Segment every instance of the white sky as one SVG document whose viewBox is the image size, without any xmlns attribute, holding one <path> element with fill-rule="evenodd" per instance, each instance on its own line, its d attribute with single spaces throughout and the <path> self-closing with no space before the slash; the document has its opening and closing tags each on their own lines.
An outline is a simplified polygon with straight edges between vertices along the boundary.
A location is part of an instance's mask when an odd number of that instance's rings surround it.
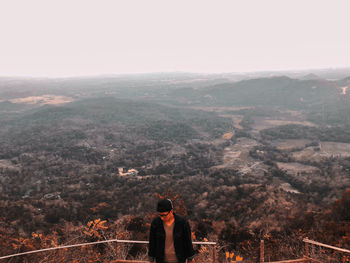
<svg viewBox="0 0 350 263">
<path fill-rule="evenodd" d="M 42 76 L 61 76 L 177 71 L 206 72 L 232 72 L 339 67 L 350 67 L 350 0 L 171 0 L 8 0 L 0 0 L 0 76 L 11 75 Z"/>
</svg>

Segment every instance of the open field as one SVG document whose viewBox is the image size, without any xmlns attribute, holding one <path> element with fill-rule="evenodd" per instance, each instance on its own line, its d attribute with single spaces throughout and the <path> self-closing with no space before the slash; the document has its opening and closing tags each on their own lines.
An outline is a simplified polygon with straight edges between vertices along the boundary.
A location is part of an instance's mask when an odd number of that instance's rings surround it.
<svg viewBox="0 0 350 263">
<path fill-rule="evenodd" d="M 246 161 L 250 158 L 249 156 L 249 152 L 253 147 L 258 145 L 258 144 L 255 140 L 243 137 L 238 139 L 237 140 L 236 144 L 230 147 L 226 147 L 224 150 L 224 163 L 231 163 L 235 162 L 236 158 L 239 157 L 244 161 Z"/>
<path fill-rule="evenodd" d="M 279 150 L 291 150 L 297 148 L 304 148 L 306 144 L 310 143 L 310 140 L 302 139 L 285 139 L 287 140 L 283 140 L 274 142 L 274 144 L 277 148 Z"/>
<path fill-rule="evenodd" d="M 294 157 L 297 161 L 306 160 L 319 161 L 326 158 L 337 157 L 341 157 L 343 158 L 350 157 L 350 143 L 328 142 L 320 142 L 319 146 L 319 150 L 316 150 L 315 147 L 308 147 L 300 151 L 294 152 L 292 155 L 293 159 Z"/>
<path fill-rule="evenodd" d="M 285 171 L 290 174 L 296 174 L 301 172 L 308 173 L 313 173 L 319 171 L 319 168 L 313 166 L 300 164 L 301 163 L 292 162 L 290 163 L 278 162 L 276 163 L 278 167 L 278 168 Z"/>
<path fill-rule="evenodd" d="M 14 170 L 18 170 L 19 172 L 20 168 L 21 167 L 12 164 L 12 162 L 10 160 L 2 159 L 0 161 L 0 168 Z"/>
<path fill-rule="evenodd" d="M 254 171 L 257 173 L 263 172 L 265 168 L 262 162 L 257 161 L 250 157 L 249 152 L 253 147 L 258 145 L 257 141 L 247 138 L 243 138 L 238 139 L 235 145 L 228 147 L 224 148 L 224 154 L 221 165 L 214 166 L 213 168 L 221 169 L 228 168 L 233 168 L 237 170 L 243 174 Z"/>
<path fill-rule="evenodd" d="M 260 131 L 266 129 L 272 128 L 277 126 L 294 124 L 297 125 L 302 125 L 312 127 L 316 127 L 317 125 L 308 121 L 302 120 L 288 120 L 276 118 L 277 119 L 262 117 L 255 117 L 253 118 L 254 122 L 252 125 L 252 129 Z"/>
<path fill-rule="evenodd" d="M 321 151 L 331 155 L 333 155 L 345 157 L 349 157 L 350 155 L 350 143 L 331 142 L 320 142 L 320 147 Z"/>
<path fill-rule="evenodd" d="M 21 98 L 18 98 L 10 100 L 10 102 L 14 103 L 33 104 L 46 105 L 44 104 L 56 105 L 68 103 L 73 101 L 73 99 L 69 97 L 52 95 L 45 95 L 41 96 L 33 96 Z"/>
<path fill-rule="evenodd" d="M 254 108 L 255 107 L 241 106 L 221 107 L 213 107 L 193 106 L 189 106 L 191 107 L 186 107 L 188 108 L 196 110 L 200 110 L 213 112 L 222 113 L 220 112 L 234 111 L 245 110 Z"/>
</svg>

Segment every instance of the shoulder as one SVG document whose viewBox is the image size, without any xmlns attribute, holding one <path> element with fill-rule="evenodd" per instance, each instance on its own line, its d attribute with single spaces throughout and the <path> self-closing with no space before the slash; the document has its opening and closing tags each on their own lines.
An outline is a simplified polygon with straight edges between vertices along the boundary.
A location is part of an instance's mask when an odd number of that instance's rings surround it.
<svg viewBox="0 0 350 263">
<path fill-rule="evenodd" d="M 157 217 L 153 219 L 151 225 L 151 227 L 157 227 L 161 225 L 162 225 L 162 221 L 160 217 Z"/>
<path fill-rule="evenodd" d="M 175 214 L 174 215 L 176 223 L 183 224 L 187 224 L 187 221 L 183 216 Z"/>
</svg>

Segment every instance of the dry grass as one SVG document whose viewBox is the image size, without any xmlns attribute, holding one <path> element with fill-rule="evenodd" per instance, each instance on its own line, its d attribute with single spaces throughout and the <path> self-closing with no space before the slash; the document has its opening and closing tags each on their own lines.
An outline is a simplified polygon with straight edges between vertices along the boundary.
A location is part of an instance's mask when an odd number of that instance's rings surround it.
<svg viewBox="0 0 350 263">
<path fill-rule="evenodd" d="M 44 104 L 56 105 L 68 103 L 73 101 L 73 99 L 69 97 L 52 95 L 44 95 L 42 96 L 33 96 L 21 98 L 18 98 L 10 100 L 10 102 L 14 103 L 29 104 L 33 104 L 46 105 Z"/>
</svg>

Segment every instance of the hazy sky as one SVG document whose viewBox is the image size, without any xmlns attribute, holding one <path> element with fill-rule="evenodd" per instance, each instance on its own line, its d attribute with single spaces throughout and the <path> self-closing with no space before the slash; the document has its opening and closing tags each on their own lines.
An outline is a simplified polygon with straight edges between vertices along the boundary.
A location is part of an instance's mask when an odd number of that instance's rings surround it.
<svg viewBox="0 0 350 263">
<path fill-rule="evenodd" d="M 240 72 L 244 71 L 341 67 L 350 67 L 350 0 L 215 0 L 210 1 L 202 0 L 109 0 L 0 0 L 0 75 L 59 76 L 131 73 L 138 72 L 182 71 L 201 72 Z"/>
</svg>

